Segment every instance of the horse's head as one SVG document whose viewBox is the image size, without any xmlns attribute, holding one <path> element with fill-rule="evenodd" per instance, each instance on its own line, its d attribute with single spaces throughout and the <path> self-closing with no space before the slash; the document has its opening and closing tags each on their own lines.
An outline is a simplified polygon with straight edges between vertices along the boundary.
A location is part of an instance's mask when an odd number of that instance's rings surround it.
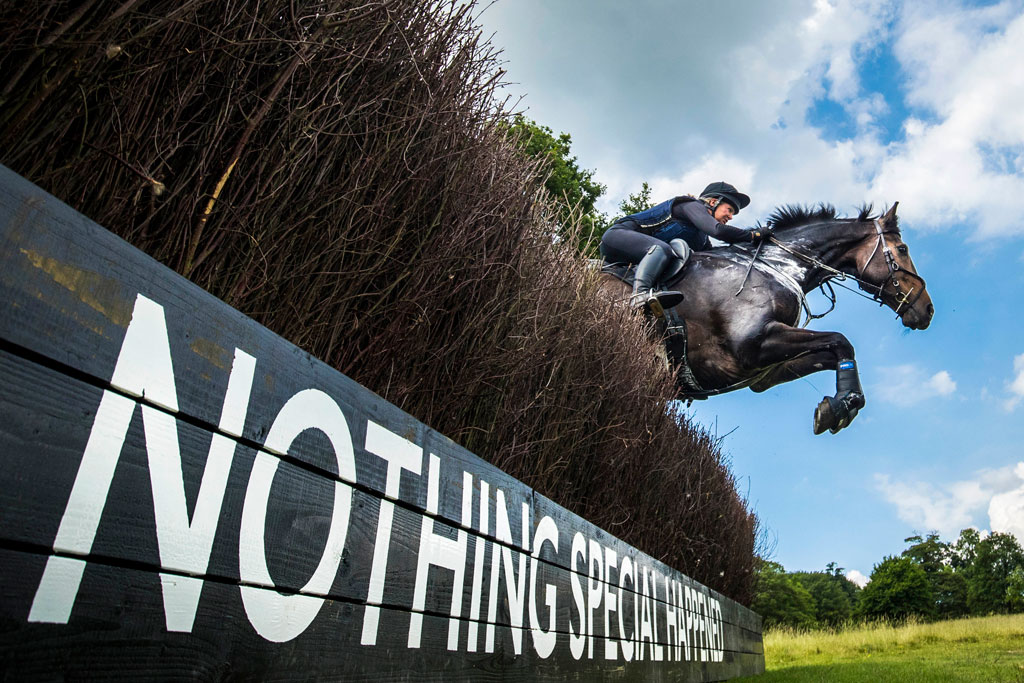
<svg viewBox="0 0 1024 683">
<path fill-rule="evenodd" d="M 902 239 L 896 217 L 897 201 L 883 216 L 872 221 L 874 228 L 856 248 L 853 255 L 861 288 L 869 292 L 897 313 L 906 327 L 913 329 L 924 329 L 928 327 L 934 314 L 934 307 L 923 278 L 917 272 L 909 253 L 909 249 Z"/>
</svg>

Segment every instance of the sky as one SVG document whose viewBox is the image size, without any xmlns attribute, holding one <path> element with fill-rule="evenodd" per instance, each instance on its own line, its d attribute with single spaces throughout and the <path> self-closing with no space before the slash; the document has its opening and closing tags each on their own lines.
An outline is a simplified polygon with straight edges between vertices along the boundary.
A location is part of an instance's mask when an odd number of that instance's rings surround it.
<svg viewBox="0 0 1024 683">
<path fill-rule="evenodd" d="M 741 0 L 499 0 L 482 8 L 477 22 L 502 54 L 506 96 L 531 119 L 572 137 L 572 154 L 608 188 L 598 208 L 613 215 L 620 201 L 649 181 L 656 202 L 726 179 L 754 200 L 731 224 L 749 228 L 779 205 L 830 203 L 849 216 L 867 201 L 882 210 L 897 201 L 903 236 L 936 306 L 935 318 L 927 331 L 906 331 L 890 310 L 840 289 L 837 310 L 810 328 L 843 332 L 854 345 L 868 404 L 850 427 L 836 435 L 812 435 L 812 414 L 821 397 L 835 393 L 835 373 L 825 371 L 757 395 L 747 390 L 692 403 L 685 413 L 719 438 L 744 495 L 761 519 L 772 558 L 790 570 L 816 571 L 834 561 L 859 582 L 886 556 L 901 553 L 907 536 L 935 532 L 949 542 L 965 527 L 1013 533 L 1024 542 L 1024 56 L 1024 1 Z M 820 295 L 810 296 L 815 313 L 828 307 Z"/>
</svg>

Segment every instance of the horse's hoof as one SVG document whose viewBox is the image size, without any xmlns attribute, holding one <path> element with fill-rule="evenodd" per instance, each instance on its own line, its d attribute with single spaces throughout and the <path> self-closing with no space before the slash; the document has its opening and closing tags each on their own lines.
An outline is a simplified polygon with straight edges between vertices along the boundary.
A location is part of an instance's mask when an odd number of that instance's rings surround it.
<svg viewBox="0 0 1024 683">
<path fill-rule="evenodd" d="M 832 404 L 834 400 L 830 397 L 823 397 L 822 401 L 818 404 L 815 411 L 813 423 L 813 433 L 818 436 L 828 430 L 833 430 L 837 422 L 837 416 Z"/>
</svg>

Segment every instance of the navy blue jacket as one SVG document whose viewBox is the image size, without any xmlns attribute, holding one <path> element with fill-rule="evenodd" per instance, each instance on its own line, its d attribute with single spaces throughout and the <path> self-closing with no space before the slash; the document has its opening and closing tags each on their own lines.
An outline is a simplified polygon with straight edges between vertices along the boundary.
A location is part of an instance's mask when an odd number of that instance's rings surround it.
<svg viewBox="0 0 1024 683">
<path fill-rule="evenodd" d="M 681 238 L 695 251 L 704 251 L 712 248 L 709 236 L 729 243 L 750 241 L 750 231 L 717 222 L 711 215 L 704 204 L 692 196 L 683 196 L 670 199 L 644 211 L 629 215 L 617 220 L 616 224 L 627 224 L 618 227 L 628 227 L 630 222 L 635 225 L 634 229 L 667 243 L 674 239 Z"/>
</svg>

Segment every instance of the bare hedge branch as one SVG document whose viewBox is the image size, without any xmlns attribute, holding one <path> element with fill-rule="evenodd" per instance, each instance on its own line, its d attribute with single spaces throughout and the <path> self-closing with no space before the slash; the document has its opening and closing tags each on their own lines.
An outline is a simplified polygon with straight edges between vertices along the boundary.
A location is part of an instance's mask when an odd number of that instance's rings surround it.
<svg viewBox="0 0 1024 683">
<path fill-rule="evenodd" d="M 653 359 L 653 348 L 628 312 L 599 296 L 596 278 L 566 240 L 553 242 L 549 221 L 556 211 L 537 196 L 534 165 L 515 150 L 499 124 L 509 113 L 495 93 L 502 77 L 496 48 L 481 39 L 471 4 L 448 0 L 75 0 L 0 3 L 0 160 L 212 293 L 573 511 L 732 598 L 749 604 L 757 526 L 716 443 L 702 430 L 670 415 L 671 380 Z"/>
</svg>

